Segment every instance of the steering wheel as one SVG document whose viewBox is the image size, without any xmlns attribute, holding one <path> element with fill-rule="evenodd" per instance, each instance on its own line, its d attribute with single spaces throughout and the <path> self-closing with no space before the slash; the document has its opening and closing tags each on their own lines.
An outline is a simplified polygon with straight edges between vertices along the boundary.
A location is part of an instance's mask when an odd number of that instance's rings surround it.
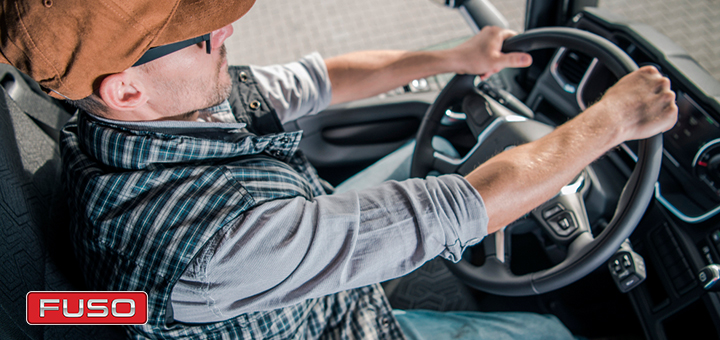
<svg viewBox="0 0 720 340">
<path fill-rule="evenodd" d="M 446 262 L 450 270 L 464 282 L 478 289 L 498 295 L 521 296 L 545 293 L 568 285 L 590 273 L 608 260 L 631 234 L 641 219 L 652 197 L 654 186 L 659 174 L 662 154 L 662 135 L 658 135 L 639 141 L 638 160 L 621 194 L 613 217 L 605 229 L 595 239 L 591 232 L 581 190 L 588 176 L 587 169 L 551 200 L 532 211 L 531 215 L 536 219 L 554 243 L 567 249 L 567 257 L 551 268 L 522 275 L 514 275 L 504 258 L 508 251 L 503 251 L 502 235 L 490 234 L 485 239 L 486 260 L 482 266 L 476 266 L 464 259 L 456 263 Z M 456 75 L 444 88 L 426 114 L 418 132 L 411 170 L 411 177 L 425 177 L 432 169 L 441 173 L 457 173 L 464 175 L 492 156 L 510 147 L 535 140 L 552 131 L 553 127 L 514 113 L 483 92 L 474 83 L 475 75 Z M 570 28 L 541 28 L 528 31 L 506 40 L 502 52 L 525 51 L 566 46 L 596 58 L 610 70 L 618 79 L 638 68 L 634 61 L 618 47 L 602 37 L 588 32 Z M 461 159 L 453 159 L 435 151 L 431 142 L 447 109 L 462 102 L 468 126 L 477 139 L 477 144 Z"/>
</svg>

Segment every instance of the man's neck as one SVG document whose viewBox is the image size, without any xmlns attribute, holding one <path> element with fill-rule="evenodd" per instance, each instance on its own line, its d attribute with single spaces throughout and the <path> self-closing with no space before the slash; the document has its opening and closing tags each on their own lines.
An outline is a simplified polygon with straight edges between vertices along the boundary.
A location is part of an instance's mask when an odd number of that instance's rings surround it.
<svg viewBox="0 0 720 340">
<path fill-rule="evenodd" d="M 157 114 L 150 115 L 143 112 L 127 112 L 121 113 L 115 112 L 111 112 L 102 116 L 110 120 L 120 121 L 135 122 L 169 121 L 217 121 L 228 122 L 228 114 L 223 114 L 224 119 L 217 120 L 208 118 L 210 116 L 215 115 L 218 113 L 229 112 L 233 119 L 231 119 L 234 123 L 234 116 L 232 116 L 231 109 L 228 101 L 226 100 L 217 105 L 203 109 L 172 116 L 165 116 Z"/>
<path fill-rule="evenodd" d="M 171 121 L 198 121 L 199 112 L 198 110 L 186 113 L 174 116 L 166 117 L 162 117 L 162 118 L 155 120 L 158 121 L 166 121 L 170 120 Z"/>
</svg>

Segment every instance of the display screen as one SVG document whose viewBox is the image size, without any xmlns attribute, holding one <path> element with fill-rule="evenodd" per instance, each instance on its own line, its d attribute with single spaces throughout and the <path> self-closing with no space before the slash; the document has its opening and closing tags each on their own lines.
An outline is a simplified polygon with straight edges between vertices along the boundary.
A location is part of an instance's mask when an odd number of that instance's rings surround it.
<svg viewBox="0 0 720 340">
<path fill-rule="evenodd" d="M 720 137 L 720 125 L 701 108 L 685 93 L 678 92 L 677 98 L 678 114 L 678 122 L 673 128 L 664 134 L 664 147 L 680 164 L 684 168 L 690 171 L 692 167 L 692 162 L 694 157 L 700 148 L 708 142 Z"/>
</svg>

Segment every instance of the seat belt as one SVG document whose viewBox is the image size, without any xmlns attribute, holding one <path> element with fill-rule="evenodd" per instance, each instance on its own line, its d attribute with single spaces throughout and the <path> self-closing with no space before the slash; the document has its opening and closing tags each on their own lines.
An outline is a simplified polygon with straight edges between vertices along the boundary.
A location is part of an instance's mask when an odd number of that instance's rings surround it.
<svg viewBox="0 0 720 340">
<path fill-rule="evenodd" d="M 53 101 L 55 100 L 46 95 L 44 96 L 35 92 L 28 82 L 29 80 L 16 69 L 1 69 L 6 72 L 0 72 L 1 84 L 7 94 L 25 114 L 35 121 L 42 130 L 55 141 L 59 140 L 60 131 L 66 123 L 73 115 L 64 108 Z"/>
</svg>

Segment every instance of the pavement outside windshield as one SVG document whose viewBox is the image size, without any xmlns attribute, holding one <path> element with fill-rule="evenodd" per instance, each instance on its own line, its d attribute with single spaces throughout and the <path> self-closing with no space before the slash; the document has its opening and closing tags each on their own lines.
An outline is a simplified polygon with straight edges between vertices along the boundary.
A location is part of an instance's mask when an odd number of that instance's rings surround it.
<svg viewBox="0 0 720 340">
<path fill-rule="evenodd" d="M 358 50 L 377 49 L 396 49 L 417 50 L 455 39 L 471 36 L 472 32 L 460 15 L 458 11 L 441 7 L 428 0 L 362 0 L 358 1 L 336 0 L 258 0 L 251 11 L 234 25 L 235 33 L 227 42 L 229 63 L 238 65 L 242 64 L 265 65 L 292 61 L 314 51 L 319 51 L 324 58 Z M 720 0 L 600 0 L 599 7 L 624 16 L 632 20 L 652 26 L 688 51 L 692 57 L 712 75 L 720 81 Z M 512 29 L 522 31 L 526 0 L 490 0 L 508 20 Z"/>
</svg>

